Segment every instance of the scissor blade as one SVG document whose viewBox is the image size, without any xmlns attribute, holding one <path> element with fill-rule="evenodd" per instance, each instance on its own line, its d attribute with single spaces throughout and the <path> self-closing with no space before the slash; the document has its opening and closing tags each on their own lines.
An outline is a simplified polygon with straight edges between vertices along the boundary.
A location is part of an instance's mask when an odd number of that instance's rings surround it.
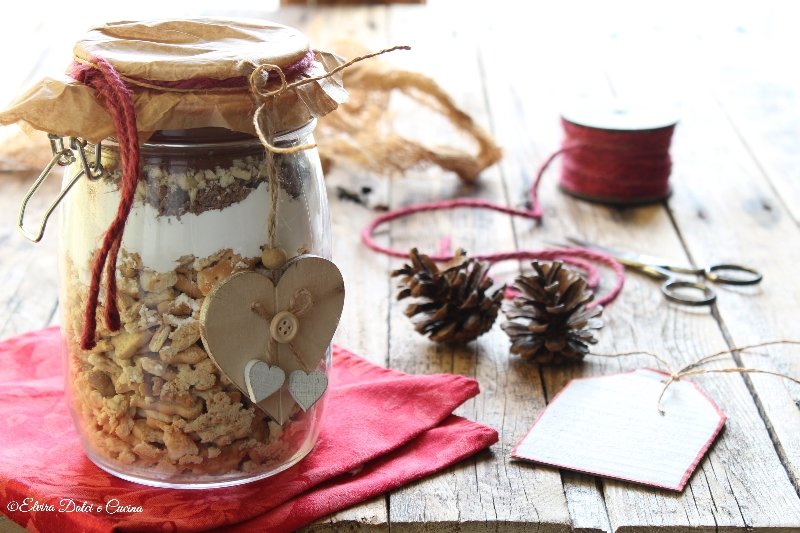
<svg viewBox="0 0 800 533">
<path fill-rule="evenodd" d="M 578 239 L 568 237 L 567 240 L 581 247 L 600 252 L 610 255 L 622 264 L 636 269 L 645 274 L 658 279 L 673 279 L 673 274 L 661 265 L 669 265 L 664 260 L 655 257 L 639 254 L 622 252 L 610 248 L 592 244 Z"/>
<path fill-rule="evenodd" d="M 605 253 L 613 257 L 624 264 L 635 267 L 658 267 L 668 269 L 673 268 L 677 271 L 682 271 L 686 269 L 665 259 L 644 254 L 638 254 L 630 252 L 625 252 L 587 242 L 567 236 L 567 240 L 581 247 Z"/>
<path fill-rule="evenodd" d="M 604 253 L 613 257 L 621 262 L 628 264 L 639 263 L 639 254 L 624 252 L 611 248 L 594 244 L 572 237 L 567 237 L 568 241 L 580 247 Z"/>
<path fill-rule="evenodd" d="M 650 265 L 665 268 L 673 268 L 680 269 L 676 271 L 681 271 L 686 269 L 689 267 L 682 267 L 677 264 L 665 259 L 653 256 L 642 254 L 637 256 L 639 262 Z"/>
</svg>

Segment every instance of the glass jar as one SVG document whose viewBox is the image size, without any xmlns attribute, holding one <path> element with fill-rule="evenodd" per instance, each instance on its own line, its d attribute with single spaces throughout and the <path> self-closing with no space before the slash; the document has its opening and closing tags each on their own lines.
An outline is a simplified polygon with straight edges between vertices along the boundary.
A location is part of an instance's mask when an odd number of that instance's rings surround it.
<svg viewBox="0 0 800 533">
<path fill-rule="evenodd" d="M 61 307 L 67 402 L 87 456 L 99 467 L 119 477 L 148 485 L 193 488 L 229 486 L 255 480 L 280 472 L 302 459 L 316 443 L 325 396 L 304 411 L 296 402 L 280 416 L 271 416 L 225 373 L 201 337 L 200 318 L 202 307 L 216 286 L 237 272 L 258 271 L 277 283 L 274 257 L 264 251 L 282 250 L 287 260 L 307 253 L 331 259 L 330 223 L 320 163 L 316 148 L 271 156 L 279 187 L 277 199 L 272 198 L 269 175 L 270 158 L 256 137 L 218 128 L 156 132 L 141 148 L 142 175 L 119 251 L 116 274 L 122 329 L 111 333 L 103 319 L 106 291 L 101 288 L 96 347 L 89 352 L 79 349 L 93 258 L 118 208 L 121 167 L 113 140 L 101 143 L 101 161 L 105 175 L 96 181 L 80 177 L 62 203 L 60 231 Z M 279 148 L 312 143 L 313 120 L 300 129 L 276 136 L 274 142 Z M 327 373 L 331 362 L 330 345 L 315 370 Z M 63 183 L 67 185 L 82 167 L 76 162 L 66 169 Z M 270 236 L 269 222 L 272 206 L 276 206 L 274 233 Z M 94 158 L 96 147 L 90 144 L 86 151 Z"/>
</svg>

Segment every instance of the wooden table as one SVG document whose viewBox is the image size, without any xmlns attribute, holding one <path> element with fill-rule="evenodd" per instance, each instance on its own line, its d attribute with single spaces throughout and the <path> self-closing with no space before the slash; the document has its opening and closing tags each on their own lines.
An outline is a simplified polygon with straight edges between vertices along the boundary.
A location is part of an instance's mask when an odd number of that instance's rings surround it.
<svg viewBox="0 0 800 533">
<path fill-rule="evenodd" d="M 659 96 L 682 101 L 682 117 L 673 142 L 673 194 L 668 201 L 647 207 L 616 209 L 575 200 L 557 191 L 555 170 L 547 174 L 540 193 L 546 215 L 541 226 L 491 213 L 461 210 L 425 215 L 392 224 L 379 238 L 388 245 L 434 250 L 444 235 L 473 253 L 538 248 L 569 235 L 696 264 L 731 261 L 757 266 L 766 276 L 759 286 L 740 289 L 719 286 L 716 307 L 692 309 L 666 303 L 655 281 L 630 272 L 621 298 L 607 308 L 597 352 L 648 350 L 661 353 L 677 366 L 726 347 L 782 338 L 798 338 L 800 283 L 794 275 L 800 262 L 800 82 L 796 67 L 796 4 L 777 2 L 737 8 L 725 3 L 643 5 L 580 2 L 512 9 L 490 2 L 431 1 L 430 5 L 256 12 L 241 8 L 235 14 L 276 19 L 306 31 L 318 48 L 337 38 L 356 38 L 372 49 L 406 43 L 415 49 L 385 58 L 392 63 L 429 74 L 498 139 L 506 155 L 500 164 L 486 170 L 477 186 L 463 186 L 455 176 L 432 169 L 394 178 L 338 166 L 327 177 L 334 231 L 335 257 L 345 276 L 349 295 L 336 341 L 376 363 L 411 373 L 455 372 L 479 379 L 482 393 L 456 413 L 498 429 L 501 443 L 453 468 L 315 523 L 306 530 L 479 531 L 800 531 L 800 411 L 800 387 L 772 376 L 719 374 L 695 378 L 729 417 L 722 434 L 680 494 L 509 460 L 509 452 L 552 398 L 570 379 L 655 365 L 647 357 L 610 360 L 589 357 L 583 364 L 561 367 L 529 365 L 508 354 L 509 341 L 498 326 L 478 341 L 462 347 L 436 346 L 415 333 L 396 300 L 388 272 L 400 263 L 372 253 L 359 244 L 359 230 L 376 215 L 372 210 L 336 197 L 336 188 L 371 187 L 370 203 L 398 207 L 422 201 L 467 195 L 519 207 L 539 163 L 560 145 L 559 108 L 566 99 L 591 95 Z M 16 209 L 31 176 L 0 178 L 0 338 L 57 322 L 55 226 L 39 246 L 23 241 L 14 228 Z M 20 75 L 3 89 L 4 102 L 48 68 L 63 68 L 72 43 L 89 22 L 133 16 L 113 6 L 51 16 L 39 13 L 4 24 L 20 35 L 29 59 L 8 58 L 10 70 Z M 431 142 L 464 143 L 441 121 L 399 97 L 397 127 Z M 773 346 L 755 353 L 720 359 L 717 368 L 744 364 L 800 376 L 800 350 Z M 519 265 L 497 265 L 495 278 L 512 278 Z M 220 14 L 220 9 L 200 1 L 191 14 Z M 48 199 L 37 197 L 30 215 L 33 221 Z M 15 531 L 19 528 L 5 520 L 0 530 Z"/>
</svg>

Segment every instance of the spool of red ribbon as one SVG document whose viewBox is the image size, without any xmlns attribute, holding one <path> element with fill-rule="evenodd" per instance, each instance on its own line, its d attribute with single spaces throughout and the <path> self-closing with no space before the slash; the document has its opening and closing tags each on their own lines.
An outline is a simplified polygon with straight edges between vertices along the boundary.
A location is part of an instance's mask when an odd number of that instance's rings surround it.
<svg viewBox="0 0 800 533">
<path fill-rule="evenodd" d="M 613 105 L 584 104 L 572 108 L 562 114 L 562 123 L 565 134 L 561 149 L 550 159 L 563 154 L 560 187 L 564 192 L 582 199 L 609 204 L 640 204 L 662 200 L 670 194 L 669 178 L 672 166 L 669 150 L 674 129 L 677 122 L 676 113 L 670 107 L 636 106 L 624 107 Z"/>
</svg>

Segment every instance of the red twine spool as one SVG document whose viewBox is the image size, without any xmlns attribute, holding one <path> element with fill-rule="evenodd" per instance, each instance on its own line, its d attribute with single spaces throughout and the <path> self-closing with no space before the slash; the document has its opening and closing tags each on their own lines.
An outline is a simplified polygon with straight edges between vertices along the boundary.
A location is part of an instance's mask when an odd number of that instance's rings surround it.
<svg viewBox="0 0 800 533">
<path fill-rule="evenodd" d="M 563 191 L 582 199 L 615 204 L 636 204 L 657 201 L 665 198 L 670 194 L 669 177 L 672 165 L 669 150 L 675 124 L 659 128 L 640 130 L 610 130 L 580 125 L 561 118 L 565 136 L 561 149 L 555 155 L 563 154 L 560 186 Z"/>
</svg>

